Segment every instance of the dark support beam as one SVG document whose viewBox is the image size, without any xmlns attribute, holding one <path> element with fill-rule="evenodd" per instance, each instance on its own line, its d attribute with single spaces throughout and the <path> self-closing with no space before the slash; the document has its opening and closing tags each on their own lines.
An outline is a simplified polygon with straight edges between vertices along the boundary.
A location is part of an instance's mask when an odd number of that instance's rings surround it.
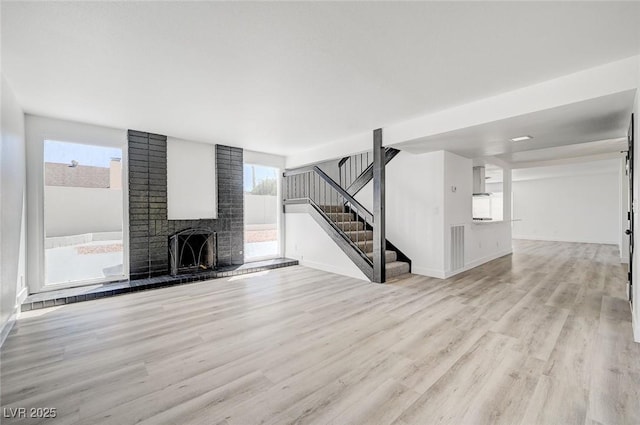
<svg viewBox="0 0 640 425">
<path fill-rule="evenodd" d="M 385 254 L 386 246 L 385 223 L 385 151 L 382 145 L 382 129 L 376 129 L 373 133 L 373 215 L 374 219 L 373 228 L 373 282 L 378 283 L 384 283 L 386 280 L 386 273 Z"/>
</svg>

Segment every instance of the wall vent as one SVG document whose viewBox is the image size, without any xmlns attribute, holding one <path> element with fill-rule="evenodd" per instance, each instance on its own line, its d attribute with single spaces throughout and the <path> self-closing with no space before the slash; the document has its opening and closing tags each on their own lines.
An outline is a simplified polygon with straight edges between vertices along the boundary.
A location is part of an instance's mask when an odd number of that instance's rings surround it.
<svg viewBox="0 0 640 425">
<path fill-rule="evenodd" d="M 451 249 L 451 271 L 455 271 L 459 270 L 463 268 L 465 263 L 464 258 L 464 225 L 458 225 L 454 226 L 451 226 L 450 230 L 451 236 L 451 241 L 450 245 Z"/>
</svg>

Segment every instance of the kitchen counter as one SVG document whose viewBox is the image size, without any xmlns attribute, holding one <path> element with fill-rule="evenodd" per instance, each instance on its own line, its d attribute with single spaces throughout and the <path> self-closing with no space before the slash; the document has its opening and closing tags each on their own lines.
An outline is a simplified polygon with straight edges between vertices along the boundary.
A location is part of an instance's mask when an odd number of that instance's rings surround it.
<svg viewBox="0 0 640 425">
<path fill-rule="evenodd" d="M 472 223 L 475 224 L 481 224 L 479 225 L 486 224 L 504 223 L 508 222 L 521 221 L 520 219 L 514 219 L 512 220 L 473 220 Z"/>
<path fill-rule="evenodd" d="M 472 223 L 475 224 L 489 224 L 502 223 L 506 222 L 503 220 L 473 220 Z"/>
</svg>

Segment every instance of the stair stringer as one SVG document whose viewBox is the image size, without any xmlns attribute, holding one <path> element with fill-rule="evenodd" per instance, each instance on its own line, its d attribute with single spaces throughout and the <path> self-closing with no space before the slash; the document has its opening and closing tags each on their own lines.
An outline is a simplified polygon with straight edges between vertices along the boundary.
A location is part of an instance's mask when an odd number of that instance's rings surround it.
<svg viewBox="0 0 640 425">
<path fill-rule="evenodd" d="M 340 230 L 319 207 L 312 203 L 304 203 L 306 204 L 296 205 L 296 210 L 298 213 L 302 209 L 311 216 L 326 233 L 357 267 L 370 281 L 373 279 L 373 266 L 368 259 L 343 231 Z"/>
</svg>

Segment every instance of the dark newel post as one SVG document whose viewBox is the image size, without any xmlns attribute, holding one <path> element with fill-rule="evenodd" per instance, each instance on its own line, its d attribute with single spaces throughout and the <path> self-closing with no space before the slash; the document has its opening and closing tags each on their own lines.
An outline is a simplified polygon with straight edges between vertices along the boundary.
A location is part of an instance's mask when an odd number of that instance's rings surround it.
<svg viewBox="0 0 640 425">
<path fill-rule="evenodd" d="M 376 129 L 373 133 L 373 214 L 374 218 L 373 229 L 373 282 L 380 283 L 384 283 L 386 279 L 385 253 L 386 247 L 385 224 L 385 158 L 384 149 L 382 145 L 382 129 Z"/>
</svg>

